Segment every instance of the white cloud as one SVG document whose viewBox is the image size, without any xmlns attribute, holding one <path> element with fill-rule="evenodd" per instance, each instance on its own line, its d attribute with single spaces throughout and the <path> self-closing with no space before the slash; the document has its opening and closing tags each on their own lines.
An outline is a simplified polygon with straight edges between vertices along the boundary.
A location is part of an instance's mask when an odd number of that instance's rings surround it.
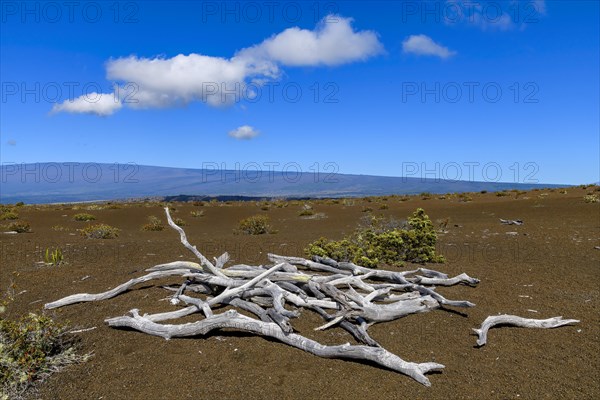
<svg viewBox="0 0 600 400">
<path fill-rule="evenodd" d="M 452 56 L 457 53 L 435 42 L 429 37 L 420 33 L 420 35 L 411 35 L 403 41 L 402 45 L 404 53 L 429 56 L 436 56 L 444 59 Z"/>
<path fill-rule="evenodd" d="M 380 42 L 376 33 L 372 31 L 355 31 L 352 26 L 352 19 L 330 15 L 322 20 L 313 31 L 296 27 L 290 28 L 267 39 L 258 45 L 243 50 L 238 53 L 238 58 L 243 58 L 263 60 L 269 60 L 288 66 L 316 66 L 321 65 L 334 66 L 357 61 L 361 61 L 384 52 L 384 47 Z"/>
<path fill-rule="evenodd" d="M 243 125 L 229 132 L 228 135 L 238 140 L 247 140 L 251 139 L 255 137 L 260 133 L 252 127 L 248 125 Z"/>
<path fill-rule="evenodd" d="M 111 80 L 130 83 L 129 97 L 126 101 L 127 105 L 134 108 L 164 107 L 188 103 L 192 101 L 201 101 L 213 106 L 229 105 L 241 99 L 243 87 L 249 77 L 260 76 L 273 79 L 278 76 L 278 69 L 274 64 L 266 62 L 255 65 L 251 65 L 242 60 L 213 57 L 197 54 L 185 55 L 181 54 L 171 58 L 140 58 L 133 56 L 111 60 L 107 64 L 107 78 Z"/>
<path fill-rule="evenodd" d="M 111 115 L 123 107 L 121 100 L 117 98 L 114 94 L 99 93 L 93 92 L 81 96 L 75 99 L 66 101 L 62 103 L 53 105 L 52 113 L 61 112 L 93 114 L 100 116 L 107 116 Z"/>
<path fill-rule="evenodd" d="M 233 104 L 244 98 L 251 98 L 252 90 L 247 90 L 247 84 L 260 86 L 279 78 L 281 74 L 280 65 L 299 66 L 337 65 L 363 60 L 383 52 L 383 47 L 374 31 L 354 31 L 351 25 L 352 19 L 333 16 L 328 16 L 319 23 L 314 30 L 290 28 L 252 47 L 240 50 L 231 58 L 214 57 L 200 54 L 178 55 L 171 58 L 158 57 L 148 58 L 133 56 L 111 59 L 106 64 L 107 79 L 117 82 L 114 94 L 104 95 L 101 101 L 93 103 L 82 97 L 54 106 L 53 112 L 90 113 L 100 115 L 109 115 L 123 107 L 136 108 L 154 108 L 180 106 L 195 101 L 200 101 L 212 106 L 225 106 Z"/>
</svg>

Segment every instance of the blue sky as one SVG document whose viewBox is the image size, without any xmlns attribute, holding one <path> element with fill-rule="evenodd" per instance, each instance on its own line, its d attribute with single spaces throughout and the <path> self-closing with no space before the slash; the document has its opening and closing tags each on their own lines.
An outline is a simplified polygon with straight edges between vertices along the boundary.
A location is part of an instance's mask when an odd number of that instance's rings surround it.
<svg viewBox="0 0 600 400">
<path fill-rule="evenodd" d="M 306 171 L 333 165 L 338 173 L 449 178 L 575 184 L 600 181 L 600 88 L 599 1 L 481 1 L 477 3 L 459 0 L 431 2 L 409 1 L 356 2 L 132 2 L 1 2 L 1 66 L 0 156 L 2 163 L 57 161 L 125 163 L 196 168 L 215 162 L 231 169 L 253 163 L 283 167 L 294 162 Z"/>
</svg>

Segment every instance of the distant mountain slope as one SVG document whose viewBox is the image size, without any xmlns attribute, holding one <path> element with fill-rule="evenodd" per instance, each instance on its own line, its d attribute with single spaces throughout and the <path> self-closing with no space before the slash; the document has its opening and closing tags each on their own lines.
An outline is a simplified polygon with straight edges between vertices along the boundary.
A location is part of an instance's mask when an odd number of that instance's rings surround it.
<svg viewBox="0 0 600 400">
<path fill-rule="evenodd" d="M 20 201 L 28 203 L 74 202 L 83 201 L 188 195 L 194 196 L 277 197 L 344 197 L 401 194 L 435 193 L 487 191 L 514 189 L 526 190 L 538 187 L 558 187 L 562 185 L 526 184 L 493 182 L 453 181 L 430 179 L 302 172 L 291 170 L 287 172 L 250 169 L 246 171 L 234 170 L 189 169 L 149 166 L 84 163 L 38 163 L 34 164 L 9 164 L 0 166 L 0 203 L 12 203 Z"/>
</svg>

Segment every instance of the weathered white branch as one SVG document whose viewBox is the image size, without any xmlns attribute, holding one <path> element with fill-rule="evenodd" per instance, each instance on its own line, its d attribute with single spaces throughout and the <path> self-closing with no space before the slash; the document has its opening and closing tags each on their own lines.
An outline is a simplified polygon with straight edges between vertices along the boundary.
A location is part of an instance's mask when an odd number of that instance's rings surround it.
<svg viewBox="0 0 600 400">
<path fill-rule="evenodd" d="M 214 275 L 224 277 L 220 270 L 215 267 L 206 257 L 199 252 L 195 246 L 193 246 L 188 242 L 187 237 L 183 229 L 174 223 L 170 215 L 169 208 L 165 207 L 168 224 L 180 234 L 180 239 L 182 244 L 196 255 L 196 257 L 200 259 L 202 265 L 206 266 L 207 269 Z"/>
<path fill-rule="evenodd" d="M 177 275 L 182 275 L 188 272 L 187 270 L 169 270 L 165 271 L 158 271 L 150 273 L 141 277 L 132 279 L 108 291 L 96 294 L 88 294 L 86 293 L 70 295 L 57 301 L 45 304 L 44 309 L 53 309 L 81 302 L 98 301 L 112 298 L 128 290 L 132 287 L 140 283 L 146 282 L 150 280 L 163 278 L 165 277 Z"/>
<path fill-rule="evenodd" d="M 490 316 L 486 318 L 479 329 L 473 329 L 478 336 L 477 345 L 482 346 L 486 344 L 487 340 L 487 334 L 488 330 L 495 326 L 502 325 L 510 325 L 528 328 L 541 328 L 546 329 L 575 324 L 580 322 L 579 320 L 571 319 L 567 319 L 563 320 L 561 316 L 545 319 L 532 319 L 511 315 L 499 315 L 495 316 Z"/>
<path fill-rule="evenodd" d="M 336 358 L 362 360 L 367 360 L 409 376 L 425 386 L 431 385 L 426 373 L 443 369 L 444 365 L 432 362 L 422 363 L 408 362 L 380 347 L 373 347 L 347 344 L 336 346 L 325 346 L 315 341 L 293 333 L 285 334 L 277 324 L 260 321 L 240 314 L 233 309 L 196 322 L 177 325 L 167 325 L 159 324 L 139 315 L 138 310 L 131 310 L 131 316 L 124 316 L 107 319 L 108 326 L 119 327 L 129 327 L 151 335 L 158 336 L 168 339 L 175 337 L 187 337 L 208 334 L 211 330 L 229 328 L 273 338 L 292 346 L 324 358 Z"/>
<path fill-rule="evenodd" d="M 452 278 L 442 278 L 417 276 L 413 278 L 415 283 L 427 285 L 452 286 L 461 283 L 465 283 L 471 285 L 475 285 L 481 282 L 477 279 L 471 277 L 465 273 L 464 273 Z"/>
</svg>

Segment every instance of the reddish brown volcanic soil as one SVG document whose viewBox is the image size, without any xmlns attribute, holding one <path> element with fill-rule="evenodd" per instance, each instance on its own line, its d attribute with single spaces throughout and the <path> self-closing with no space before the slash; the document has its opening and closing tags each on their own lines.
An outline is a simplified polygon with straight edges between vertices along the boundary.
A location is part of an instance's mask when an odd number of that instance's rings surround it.
<svg viewBox="0 0 600 400">
<path fill-rule="evenodd" d="M 600 318 L 599 295 L 600 251 L 593 248 L 600 245 L 600 204 L 584 203 L 583 196 L 593 188 L 569 188 L 567 194 L 545 190 L 499 197 L 494 194 L 471 194 L 472 202 L 460 202 L 457 197 L 424 200 L 415 196 L 406 201 L 391 196 L 387 201 L 356 199 L 353 205 L 312 201 L 315 210 L 328 216 L 322 219 L 301 219 L 298 215 L 303 203 L 292 202 L 286 207 L 262 211 L 256 203 L 208 204 L 204 206 L 177 203 L 175 217 L 184 218 L 189 240 L 210 258 L 228 250 L 235 263 L 266 263 L 266 252 L 301 256 L 304 245 L 321 236 L 337 239 L 354 228 L 368 205 L 374 213 L 406 218 L 416 207 L 423 207 L 434 222 L 449 217 L 448 232 L 439 236 L 439 251 L 447 257 L 447 263 L 431 267 L 453 275 L 465 272 L 482 280 L 477 288 L 463 286 L 438 289 L 449 298 L 470 300 L 478 305 L 472 309 L 439 310 L 373 326 L 368 332 L 387 349 L 411 362 L 435 361 L 446 365 L 444 372 L 429 375 L 433 387 L 427 388 L 403 375 L 359 362 L 323 359 L 268 339 L 231 332 L 215 332 L 206 338 L 166 340 L 129 330 L 111 329 L 103 323 L 104 318 L 122 315 L 134 307 L 149 313 L 173 310 L 158 283 L 180 283 L 181 278 L 149 283 L 110 300 L 75 305 L 48 312 L 55 318 L 81 328 L 98 327 L 80 334 L 83 351 L 94 353 L 92 360 L 57 373 L 40 387 L 39 398 L 48 399 L 364 399 L 508 399 L 600 399 Z M 127 204 L 118 209 L 86 210 L 87 206 L 23 206 L 19 211 L 21 219 L 31 222 L 32 234 L 0 235 L 1 255 L 0 285 L 3 293 L 14 281 L 17 297 L 9 307 L 9 316 L 41 311 L 43 304 L 74 293 L 104 291 L 141 274 L 146 267 L 181 259 L 193 260 L 193 256 L 180 244 L 178 234 L 168 227 L 163 232 L 142 232 L 140 228 L 151 214 L 165 218 L 159 205 Z M 509 327 L 491 329 L 486 347 L 476 348 L 471 328 L 478 327 L 487 316 L 504 313 L 536 318 L 560 316 L 582 320 L 579 325 L 544 330 Z M 298 332 L 327 344 L 353 342 L 352 338 L 339 328 L 316 333 L 313 328 L 323 323 L 319 316 L 305 310 L 300 318 L 292 321 Z M 86 240 L 75 231 L 88 223 L 72 221 L 74 213 L 91 212 L 102 222 L 121 228 L 121 235 L 115 240 Z M 238 220 L 257 213 L 268 213 L 278 233 L 258 236 L 233 235 Z M 39 266 L 46 247 L 62 247 L 67 263 L 59 267 Z M 525 220 L 524 226 L 501 226 L 499 218 Z M 205 216 L 194 219 L 189 212 L 203 209 Z M 69 229 L 61 232 L 52 229 L 56 224 Z M 390 208 L 378 210 L 383 203 Z"/>
</svg>

